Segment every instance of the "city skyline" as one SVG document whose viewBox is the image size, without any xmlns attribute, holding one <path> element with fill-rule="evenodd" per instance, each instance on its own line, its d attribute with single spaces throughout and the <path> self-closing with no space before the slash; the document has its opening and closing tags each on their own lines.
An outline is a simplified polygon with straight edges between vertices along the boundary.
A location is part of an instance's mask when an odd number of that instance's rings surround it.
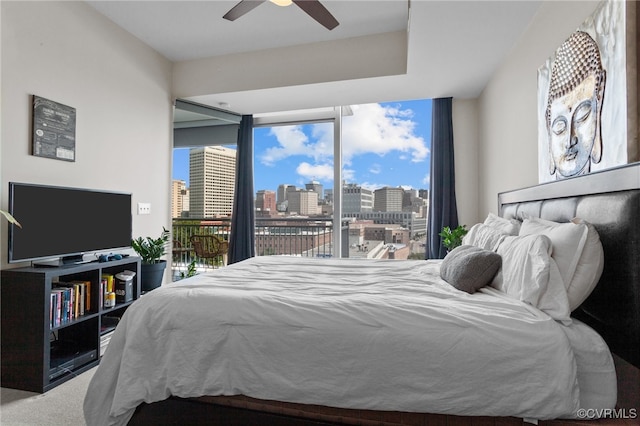
<svg viewBox="0 0 640 426">
<path fill-rule="evenodd" d="M 420 189 L 429 189 L 431 114 L 431 100 L 416 100 L 352 106 L 353 115 L 344 117 L 342 125 L 343 143 L 343 182 L 357 184 L 372 190 L 387 186 Z M 262 127 L 254 128 L 254 191 L 264 190 L 277 191 L 278 185 L 287 184 L 302 188 L 312 180 L 320 182 L 326 190 L 333 188 L 333 125 L 328 123 Z M 184 180 L 189 187 L 189 148 L 174 149 L 173 179 Z"/>
</svg>

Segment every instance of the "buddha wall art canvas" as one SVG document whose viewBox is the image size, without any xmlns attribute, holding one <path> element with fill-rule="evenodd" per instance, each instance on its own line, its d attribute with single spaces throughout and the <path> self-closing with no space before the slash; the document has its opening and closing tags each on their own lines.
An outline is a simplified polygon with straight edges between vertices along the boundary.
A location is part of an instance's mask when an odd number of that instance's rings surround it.
<svg viewBox="0 0 640 426">
<path fill-rule="evenodd" d="M 539 183 L 568 178 L 633 162 L 638 161 L 638 95 L 637 72 L 638 65 L 637 42 L 637 20 L 635 2 L 608 0 L 599 5 L 592 16 L 565 40 L 538 71 L 538 132 L 539 154 L 538 165 Z"/>
</svg>

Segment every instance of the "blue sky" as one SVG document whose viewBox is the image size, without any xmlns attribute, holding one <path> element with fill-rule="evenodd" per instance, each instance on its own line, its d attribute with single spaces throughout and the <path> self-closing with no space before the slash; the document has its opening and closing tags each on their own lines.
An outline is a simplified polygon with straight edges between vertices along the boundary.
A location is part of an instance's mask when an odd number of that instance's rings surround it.
<svg viewBox="0 0 640 426">
<path fill-rule="evenodd" d="M 406 188 L 429 189 L 431 114 L 431 100 L 417 100 L 352 106 L 354 115 L 343 118 L 343 179 L 350 183 L 356 183 L 373 190 L 385 186 L 402 186 Z M 276 190 L 279 184 L 290 184 L 300 187 L 312 180 L 317 180 L 326 188 L 333 187 L 333 126 L 329 123 L 259 128 L 254 129 L 254 190 Z M 188 181 L 188 149 L 175 149 L 174 155 L 173 178 Z"/>
</svg>

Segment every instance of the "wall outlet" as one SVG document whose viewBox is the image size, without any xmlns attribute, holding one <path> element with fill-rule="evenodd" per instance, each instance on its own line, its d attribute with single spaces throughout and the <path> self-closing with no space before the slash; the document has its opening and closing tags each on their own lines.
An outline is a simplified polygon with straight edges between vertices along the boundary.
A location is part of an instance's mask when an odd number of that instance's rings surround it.
<svg viewBox="0 0 640 426">
<path fill-rule="evenodd" d="M 138 203 L 138 214 L 141 215 L 147 215 L 151 213 L 151 204 L 149 203 Z"/>
</svg>

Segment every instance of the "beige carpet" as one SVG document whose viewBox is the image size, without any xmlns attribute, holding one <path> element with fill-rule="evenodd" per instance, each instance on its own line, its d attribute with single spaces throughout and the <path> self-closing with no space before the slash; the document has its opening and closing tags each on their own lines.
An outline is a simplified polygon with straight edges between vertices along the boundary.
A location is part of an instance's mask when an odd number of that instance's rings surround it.
<svg viewBox="0 0 640 426">
<path fill-rule="evenodd" d="M 29 392 L 6 388 L 0 388 L 0 426 L 79 426 L 86 425 L 82 410 L 82 406 L 87 387 L 97 367 L 90 370 L 43 394 Z"/>
</svg>

